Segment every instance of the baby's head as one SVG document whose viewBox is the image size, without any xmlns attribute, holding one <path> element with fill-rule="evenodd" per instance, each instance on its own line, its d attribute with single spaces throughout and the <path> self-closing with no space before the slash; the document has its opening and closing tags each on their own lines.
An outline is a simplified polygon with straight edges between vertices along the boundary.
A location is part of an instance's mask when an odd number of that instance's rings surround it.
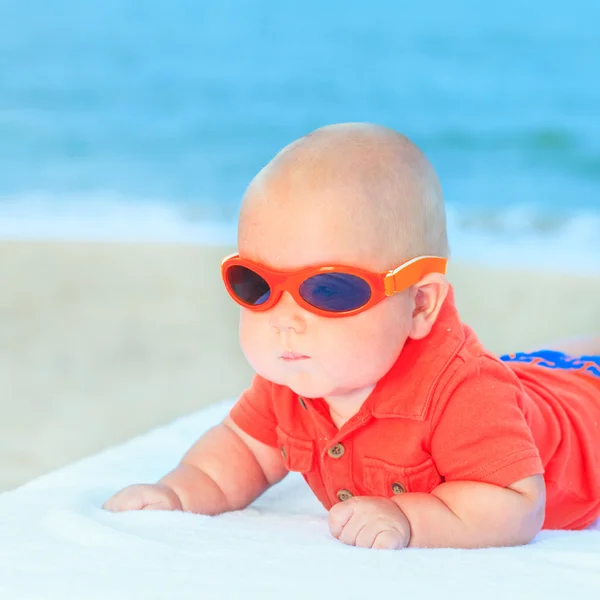
<svg viewBox="0 0 600 600">
<path fill-rule="evenodd" d="M 311 266 L 344 265 L 378 273 L 386 272 L 417 256 L 447 256 L 448 251 L 442 193 L 434 170 L 423 154 L 408 139 L 389 129 L 366 124 L 344 124 L 322 128 L 285 147 L 253 180 L 244 196 L 239 221 L 238 245 L 240 257 L 279 271 L 293 271 Z M 388 297 L 362 312 L 339 318 L 324 316 L 299 305 L 287 291 L 272 308 L 261 312 L 242 308 L 240 326 L 242 349 L 253 368 L 266 379 L 289 387 L 302 396 L 331 398 L 354 395 L 373 387 L 394 364 L 408 338 L 418 339 L 426 336 L 434 323 L 449 286 L 442 273 L 430 273 L 401 293 Z"/>
</svg>

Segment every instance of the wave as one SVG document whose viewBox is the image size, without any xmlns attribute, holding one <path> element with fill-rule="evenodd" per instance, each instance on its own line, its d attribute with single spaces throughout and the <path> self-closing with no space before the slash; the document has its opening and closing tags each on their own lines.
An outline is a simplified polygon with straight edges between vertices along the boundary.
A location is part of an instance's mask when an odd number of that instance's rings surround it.
<svg viewBox="0 0 600 600">
<path fill-rule="evenodd" d="M 480 262 L 491 265 L 519 267 L 584 274 L 600 274 L 600 212 L 580 212 L 566 217 L 545 215 L 528 208 L 515 208 L 498 213 L 478 216 L 450 206 L 448 210 L 448 227 L 452 258 Z"/>
<path fill-rule="evenodd" d="M 0 239 L 138 242 L 190 243 L 232 245 L 236 243 L 236 223 L 202 219 L 201 214 L 186 204 L 175 204 L 152 200 L 140 200 L 109 196 L 89 195 L 82 199 L 37 195 L 33 197 L 0 200 Z"/>
<path fill-rule="evenodd" d="M 183 203 L 94 195 L 83 198 L 69 198 L 38 195 L 24 198 L 0 199 L 0 240 L 43 240 L 182 243 L 233 246 L 236 242 L 236 223 L 232 221 L 206 220 L 198 208 Z M 449 234 L 452 258 L 504 267 L 519 267 L 566 271 L 582 274 L 589 273 L 600 274 L 600 212 L 582 211 L 569 215 L 549 214 L 534 206 L 484 211 L 471 206 L 450 204 L 447 208 Z"/>
</svg>

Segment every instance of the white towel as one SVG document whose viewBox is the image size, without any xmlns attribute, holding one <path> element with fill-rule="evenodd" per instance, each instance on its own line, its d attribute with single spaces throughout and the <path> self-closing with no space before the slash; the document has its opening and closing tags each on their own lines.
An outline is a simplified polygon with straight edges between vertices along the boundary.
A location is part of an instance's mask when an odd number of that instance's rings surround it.
<svg viewBox="0 0 600 600">
<path fill-rule="evenodd" d="M 432 550 L 374 551 L 345 546 L 329 536 L 325 511 L 298 475 L 292 474 L 247 509 L 211 518 L 187 513 L 146 511 L 115 514 L 101 510 L 102 503 L 119 488 L 134 482 L 153 482 L 176 464 L 185 450 L 205 431 L 225 415 L 232 402 L 226 401 L 184 418 L 131 441 L 47 475 L 0 496 L 0 600 L 40 599 L 226 599 L 262 600 L 363 599 L 486 599 L 600 599 L 600 524 L 580 532 L 544 531 L 527 547 L 478 550 Z"/>
</svg>

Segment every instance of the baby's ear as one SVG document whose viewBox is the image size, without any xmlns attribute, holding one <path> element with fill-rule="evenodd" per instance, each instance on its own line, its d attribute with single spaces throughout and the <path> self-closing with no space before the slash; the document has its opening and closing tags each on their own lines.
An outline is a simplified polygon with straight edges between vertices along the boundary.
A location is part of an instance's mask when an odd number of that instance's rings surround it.
<svg viewBox="0 0 600 600">
<path fill-rule="evenodd" d="M 426 276 L 413 287 L 413 304 L 412 325 L 408 336 L 413 339 L 421 339 L 428 335 L 438 316 L 439 312 L 448 293 L 449 287 L 449 283 L 444 275 L 439 273 L 433 273 Z"/>
</svg>

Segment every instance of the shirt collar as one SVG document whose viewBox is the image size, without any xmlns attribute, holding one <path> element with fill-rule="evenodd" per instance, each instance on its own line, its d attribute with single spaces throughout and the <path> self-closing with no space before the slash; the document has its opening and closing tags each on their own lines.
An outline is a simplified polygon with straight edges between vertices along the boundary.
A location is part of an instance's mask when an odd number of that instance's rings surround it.
<svg viewBox="0 0 600 600">
<path fill-rule="evenodd" d="M 453 288 L 450 287 L 447 297 L 429 334 L 421 340 L 408 339 L 397 360 L 390 370 L 376 385 L 365 405 L 376 418 L 404 418 L 425 421 L 437 381 L 460 349 L 465 339 L 465 332 L 455 305 Z"/>
</svg>

